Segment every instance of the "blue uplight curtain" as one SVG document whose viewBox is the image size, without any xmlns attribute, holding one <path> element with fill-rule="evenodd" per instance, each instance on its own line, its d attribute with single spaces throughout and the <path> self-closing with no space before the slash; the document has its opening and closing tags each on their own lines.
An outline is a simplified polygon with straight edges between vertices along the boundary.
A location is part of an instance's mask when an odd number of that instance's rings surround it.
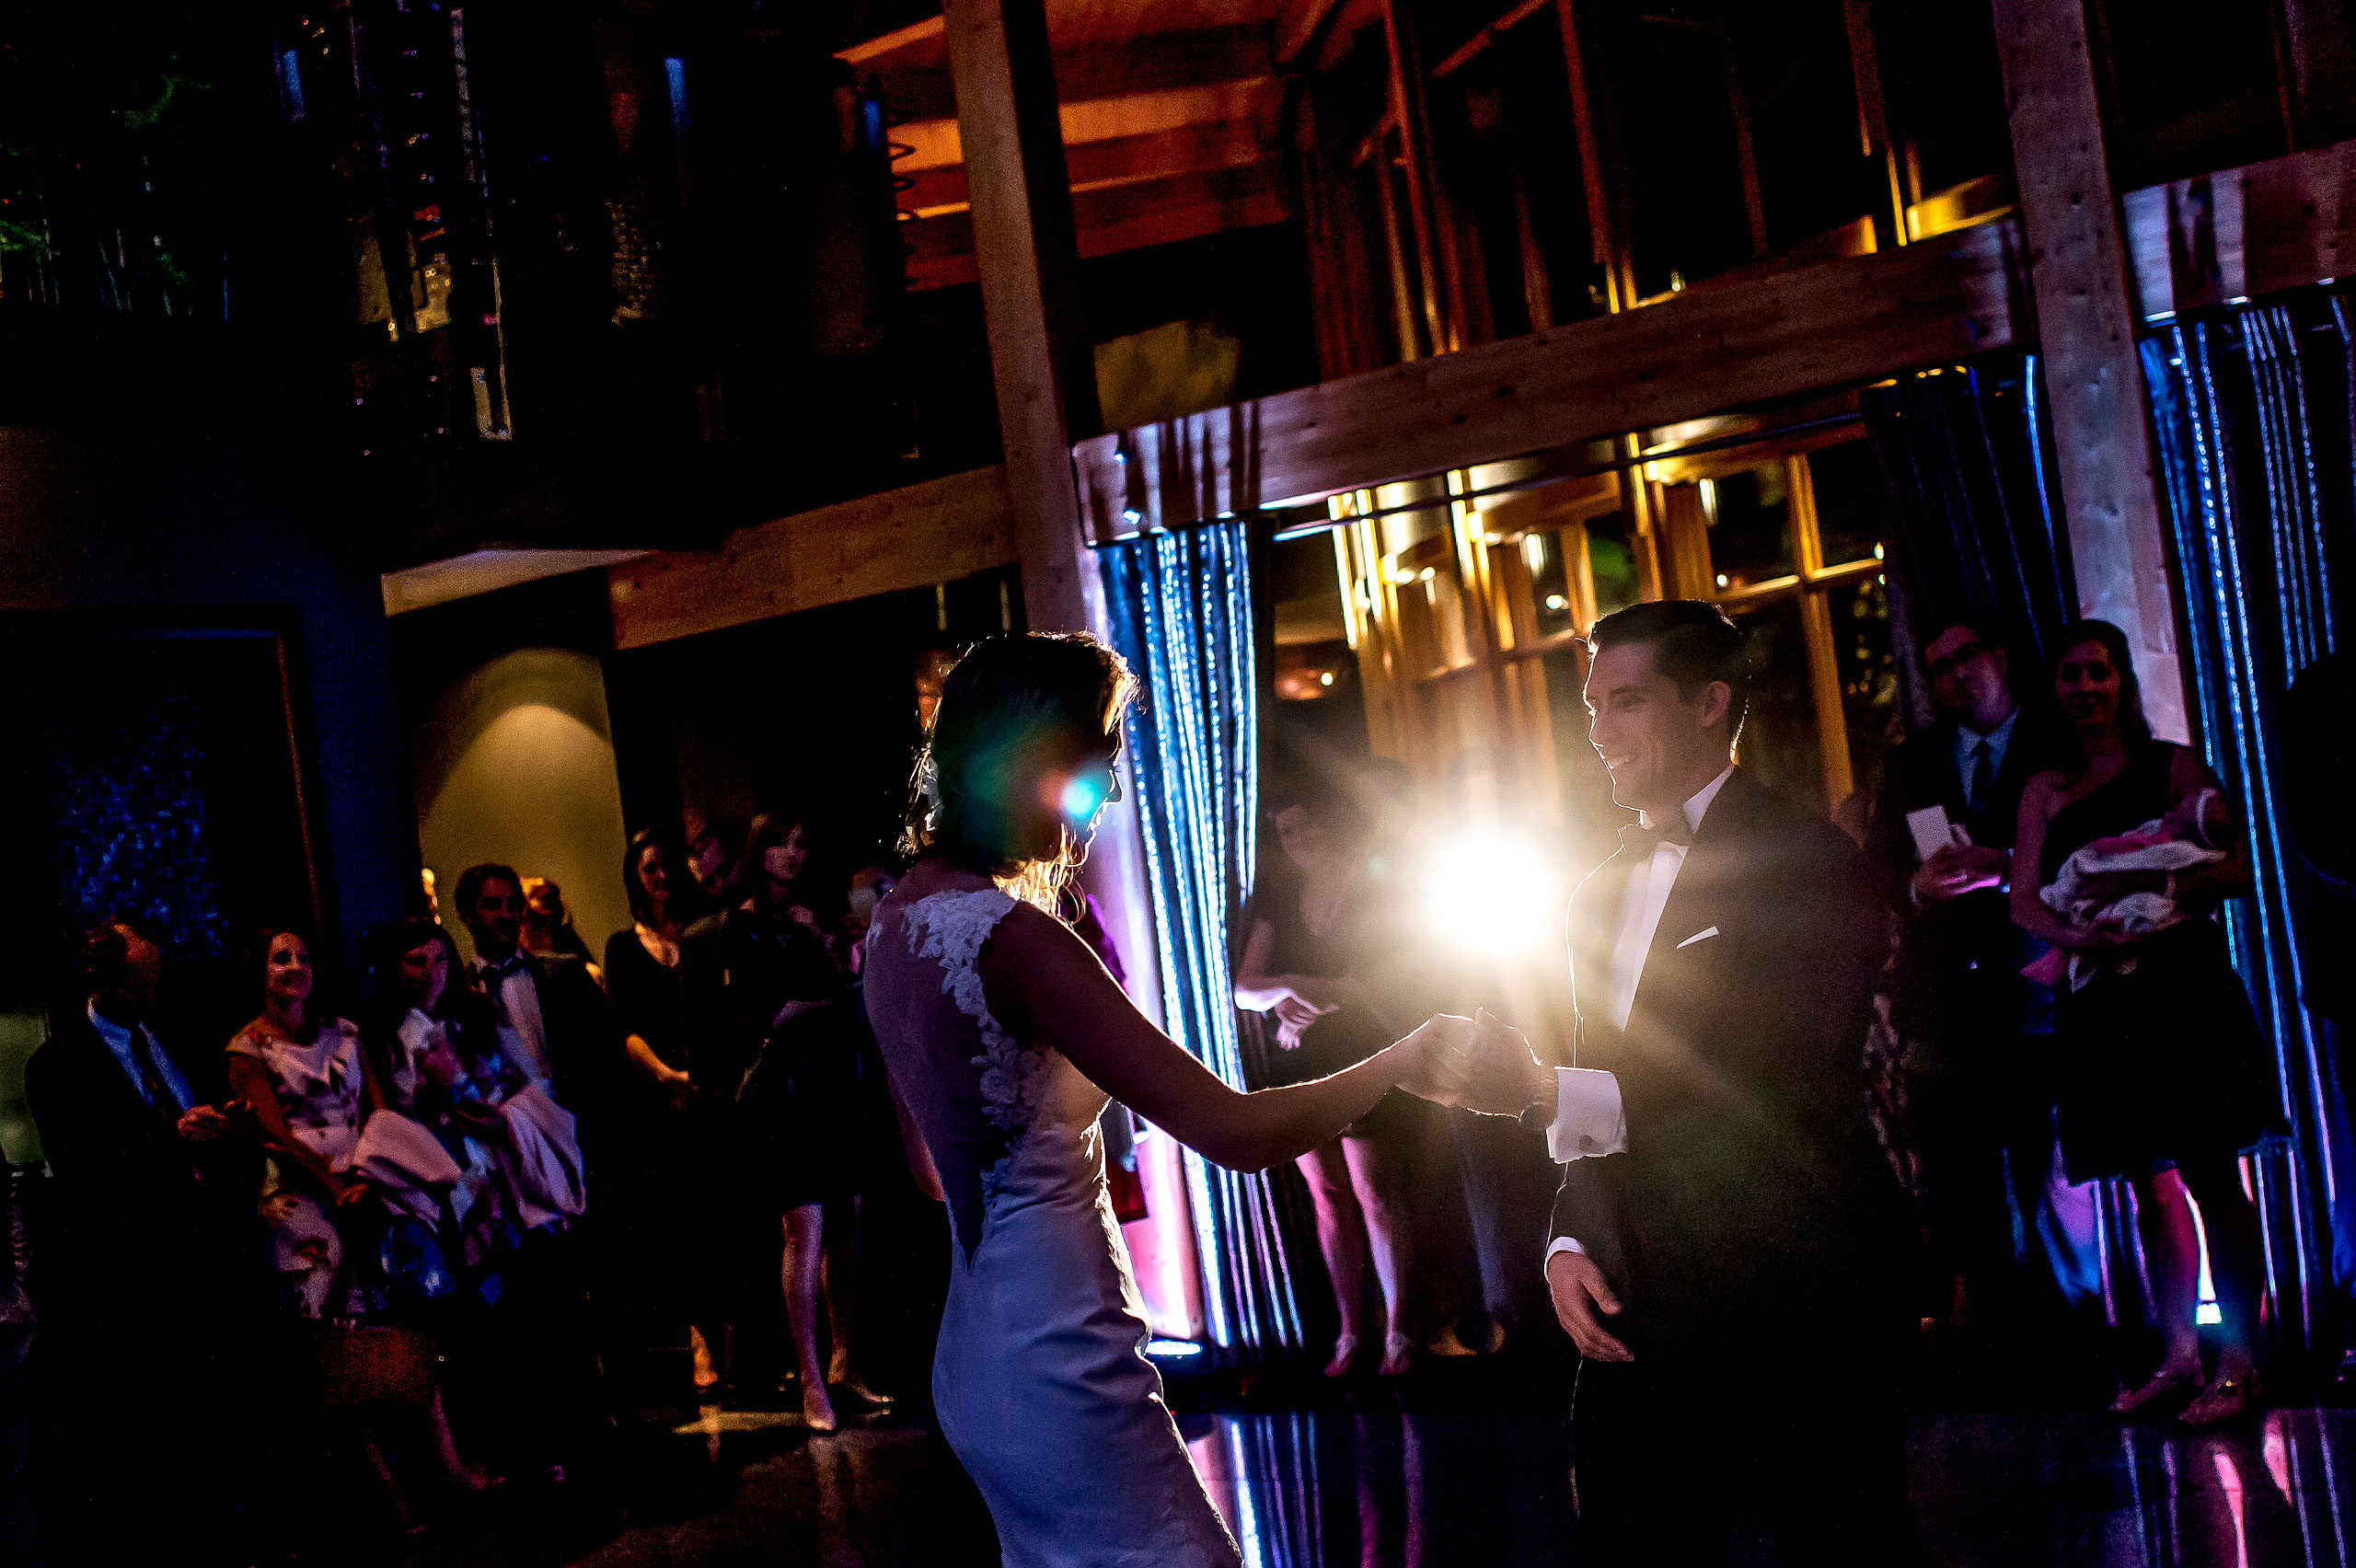
<svg viewBox="0 0 2356 1568">
<path fill-rule="evenodd" d="M 2344 1086 L 2335 1079 L 2328 1028 L 2312 1009 L 2320 999 L 2315 905 L 2300 896 L 2304 860 L 2292 836 L 2284 752 L 2296 740 L 2285 721 L 2285 698 L 2293 681 L 2356 634 L 2356 608 L 2347 590 L 2356 574 L 2356 472 L 2351 472 L 2351 421 L 2356 413 L 2356 334 L 2348 300 L 2318 291 L 2280 305 L 2235 307 L 2177 323 L 2142 343 L 2189 623 L 2192 696 L 2208 758 L 2247 814 L 2258 896 L 2229 905 L 2227 923 L 2236 963 L 2274 1043 L 2292 1145 L 2259 1156 L 2257 1193 L 2267 1235 L 2273 1328 L 2288 1346 L 2327 1347 L 2350 1280 L 2333 1261 L 2332 1210 L 2346 1227 L 2356 1195 Z"/>
<path fill-rule="evenodd" d="M 1229 520 L 1175 533 L 1147 535 L 1100 549 L 1112 640 L 1144 683 L 1143 698 L 1128 721 L 1127 739 L 1159 944 L 1165 1018 L 1170 1033 L 1231 1086 L 1245 1088 L 1232 993 L 1230 934 L 1248 894 L 1256 852 L 1256 680 L 1246 522 Z M 1299 1350 L 1303 1332 L 1274 1196 L 1265 1178 L 1218 1169 L 1188 1150 L 1185 1157 L 1210 1332 L 1217 1343 L 1252 1355 Z"/>
</svg>

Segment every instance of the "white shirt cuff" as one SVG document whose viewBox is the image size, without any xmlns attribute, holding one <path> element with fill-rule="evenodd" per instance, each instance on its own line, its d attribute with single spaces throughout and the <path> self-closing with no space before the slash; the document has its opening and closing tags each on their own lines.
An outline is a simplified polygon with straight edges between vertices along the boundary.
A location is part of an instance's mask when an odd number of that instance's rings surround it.
<svg viewBox="0 0 2356 1568">
<path fill-rule="evenodd" d="M 1580 1242 L 1573 1238 L 1565 1236 L 1553 1238 L 1551 1241 L 1542 1263 L 1542 1273 L 1546 1263 L 1550 1263 L 1553 1256 L 1566 1251 L 1585 1255 L 1586 1250 Z"/>
<path fill-rule="evenodd" d="M 1626 1127 L 1617 1078 L 1610 1071 L 1560 1066 L 1556 1070 L 1558 1100 L 1556 1114 L 1547 1132 L 1550 1156 L 1557 1163 L 1626 1151 Z"/>
</svg>

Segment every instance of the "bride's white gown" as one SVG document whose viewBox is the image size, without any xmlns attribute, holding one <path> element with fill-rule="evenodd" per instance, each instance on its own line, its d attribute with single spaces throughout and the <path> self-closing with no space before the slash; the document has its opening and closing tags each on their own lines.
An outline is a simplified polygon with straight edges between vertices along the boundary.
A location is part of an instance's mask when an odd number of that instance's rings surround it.
<svg viewBox="0 0 2356 1568">
<path fill-rule="evenodd" d="M 993 888 L 885 900 L 868 944 L 866 1004 L 893 1078 L 924 1135 L 947 1192 L 953 1235 L 952 1275 L 932 1379 L 938 1421 L 991 1509 L 1007 1568 L 1229 1568 L 1241 1561 L 1235 1543 L 1195 1474 L 1165 1403 L 1160 1376 L 1141 1354 L 1148 1327 L 1106 1192 L 1098 1119 L 1107 1099 L 1054 1048 L 1012 1039 L 991 1016 L 976 963 L 984 945 L 1016 901 Z"/>
</svg>

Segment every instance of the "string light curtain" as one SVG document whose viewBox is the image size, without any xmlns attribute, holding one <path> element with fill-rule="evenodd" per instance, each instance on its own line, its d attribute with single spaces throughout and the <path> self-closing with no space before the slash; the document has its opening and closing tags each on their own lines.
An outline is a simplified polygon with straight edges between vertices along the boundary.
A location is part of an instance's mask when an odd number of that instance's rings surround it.
<svg viewBox="0 0 2356 1568">
<path fill-rule="evenodd" d="M 1247 522 L 1228 520 L 1109 544 L 1099 548 L 1112 639 L 1143 683 L 1143 696 L 1128 720 L 1127 746 L 1142 832 L 1161 960 L 1165 1020 L 1171 1034 L 1230 1086 L 1245 1088 L 1232 991 L 1230 933 L 1249 893 L 1256 849 L 1256 682 Z M 1266 1178 L 1214 1167 L 1188 1149 L 1184 1156 L 1212 1340 L 1252 1357 L 1301 1349 L 1302 1323 L 1275 1199 Z"/>
<path fill-rule="evenodd" d="M 1861 394 L 1860 409 L 1897 502 L 1897 558 L 1915 632 L 1926 641 L 1948 619 L 1987 620 L 2031 638 L 2029 651 L 2044 654 L 2043 640 L 2075 616 L 2067 548 L 2058 541 L 2038 457 L 2038 363 L 2031 356 L 1992 356 L 1988 362 L 1907 377 Z"/>
<path fill-rule="evenodd" d="M 2300 856 L 2287 836 L 2284 697 L 2292 682 L 2317 659 L 2356 637 L 2356 609 L 2346 592 L 2356 566 L 2356 490 L 2350 488 L 2350 396 L 2356 389 L 2356 328 L 2347 298 L 2317 292 L 2286 304 L 2233 308 L 2179 322 L 2143 340 L 2142 349 L 2189 621 L 2194 701 L 2208 758 L 2247 817 L 2258 894 L 2228 904 L 2226 921 L 2235 963 L 2272 1040 L 2292 1138 L 2289 1148 L 2263 1150 L 2256 1161 L 2256 1192 L 2266 1233 L 2272 1327 L 2287 1346 L 2326 1347 L 2334 1312 L 2330 1208 L 2355 1203 L 2347 1099 L 2335 1078 L 2324 1026 L 2303 1004 L 2317 949 L 2300 928 L 2311 914 L 2294 899 Z"/>
</svg>

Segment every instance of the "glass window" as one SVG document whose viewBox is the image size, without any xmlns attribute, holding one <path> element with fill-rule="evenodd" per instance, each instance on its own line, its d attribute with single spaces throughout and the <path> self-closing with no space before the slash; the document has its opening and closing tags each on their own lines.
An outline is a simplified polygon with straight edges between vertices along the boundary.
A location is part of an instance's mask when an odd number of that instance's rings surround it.
<svg viewBox="0 0 2356 1568">
<path fill-rule="evenodd" d="M 1716 584 L 1723 591 L 1793 574 L 1798 570 L 1791 536 L 1788 471 L 1781 460 L 1701 482 L 1701 496 L 1709 528 L 1710 551 Z"/>
<path fill-rule="evenodd" d="M 1830 567 L 1875 558 L 1877 547 L 1894 536 L 1894 502 L 1877 456 L 1869 442 L 1856 441 L 1819 450 L 1807 455 L 1821 549 L 1821 564 Z"/>
<path fill-rule="evenodd" d="M 1520 548 L 1529 569 L 1536 634 L 1541 639 L 1576 630 L 1578 607 L 1565 546 L 1575 536 L 1572 531 L 1533 528 L 1522 539 Z"/>
<path fill-rule="evenodd" d="M 1593 584 L 1596 615 L 1600 617 L 1639 602 L 1641 589 L 1634 548 L 1629 539 L 1626 516 L 1616 511 L 1590 520 L 1585 525 L 1587 556 Z"/>
<path fill-rule="evenodd" d="M 1883 755 L 1904 738 L 1895 660 L 1891 645 L 1889 595 L 1879 575 L 1833 586 L 1829 596 L 1834 653 L 1852 765 L 1853 789 L 1871 791 L 1879 789 Z"/>
<path fill-rule="evenodd" d="M 1738 761 L 1770 786 L 1802 802 L 1821 803 L 1825 791 L 1825 778 L 1800 599 L 1787 596 L 1771 604 L 1732 613 L 1743 633 L 1751 682 L 1749 712 L 1738 740 Z"/>
</svg>

